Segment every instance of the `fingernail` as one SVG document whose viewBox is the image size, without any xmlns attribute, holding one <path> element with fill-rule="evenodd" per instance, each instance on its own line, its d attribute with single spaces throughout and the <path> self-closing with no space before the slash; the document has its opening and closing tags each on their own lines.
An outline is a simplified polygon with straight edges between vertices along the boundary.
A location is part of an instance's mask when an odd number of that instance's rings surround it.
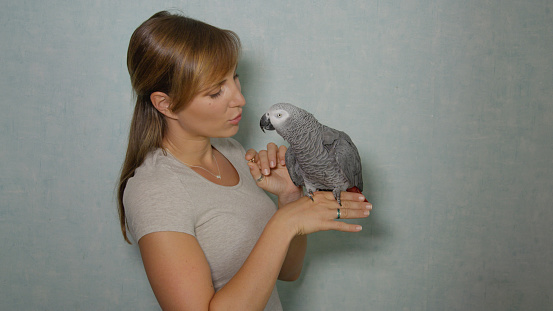
<svg viewBox="0 0 553 311">
<path fill-rule="evenodd" d="M 372 210 L 372 204 L 367 204 L 365 207 L 370 210 Z"/>
<path fill-rule="evenodd" d="M 365 197 L 363 196 L 359 196 L 359 200 L 362 201 L 366 200 L 365 199 Z"/>
<path fill-rule="evenodd" d="M 264 172 L 265 175 L 269 175 L 270 172 L 269 169 L 265 169 Z"/>
<path fill-rule="evenodd" d="M 362 230 L 362 226 L 357 226 L 354 228 L 358 231 L 361 231 Z"/>
<path fill-rule="evenodd" d="M 366 216 L 367 216 L 371 213 L 367 210 L 362 213 Z"/>
<path fill-rule="evenodd" d="M 271 161 L 270 164 L 271 167 L 274 167 L 275 166 L 275 162 L 273 161 Z"/>
</svg>

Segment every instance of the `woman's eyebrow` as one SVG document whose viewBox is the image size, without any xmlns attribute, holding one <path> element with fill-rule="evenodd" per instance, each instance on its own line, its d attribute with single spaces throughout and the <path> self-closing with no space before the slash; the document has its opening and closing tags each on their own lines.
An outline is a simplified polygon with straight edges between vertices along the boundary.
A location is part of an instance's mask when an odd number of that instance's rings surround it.
<svg viewBox="0 0 553 311">
<path fill-rule="evenodd" d="M 227 79 L 226 78 L 224 79 L 218 83 L 214 85 L 217 87 L 221 87 L 220 86 L 226 83 Z"/>
<path fill-rule="evenodd" d="M 219 82 L 214 84 L 210 87 L 207 88 L 205 92 L 208 93 L 216 88 L 220 87 L 224 84 L 226 83 L 227 79 L 228 78 L 224 78 L 223 80 Z M 237 68 L 235 68 L 234 73 L 235 76 L 236 74 Z"/>
<path fill-rule="evenodd" d="M 224 84 L 225 84 L 227 80 L 225 77 L 225 79 L 219 82 L 214 84 L 210 87 L 208 87 L 205 91 L 206 95 L 207 94 L 213 91 L 218 88 L 219 88 Z"/>
</svg>

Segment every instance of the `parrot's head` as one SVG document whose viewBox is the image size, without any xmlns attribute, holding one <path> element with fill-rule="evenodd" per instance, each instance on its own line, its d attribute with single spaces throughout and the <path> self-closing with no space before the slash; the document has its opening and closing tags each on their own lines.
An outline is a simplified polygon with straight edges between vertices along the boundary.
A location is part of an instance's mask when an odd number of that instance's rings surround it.
<svg viewBox="0 0 553 311">
<path fill-rule="evenodd" d="M 293 119 L 293 115 L 301 109 L 290 104 L 284 103 L 280 103 L 272 106 L 270 108 L 262 117 L 260 121 L 260 126 L 263 131 L 268 130 L 276 130 L 280 133 L 284 129 L 290 126 Z"/>
</svg>

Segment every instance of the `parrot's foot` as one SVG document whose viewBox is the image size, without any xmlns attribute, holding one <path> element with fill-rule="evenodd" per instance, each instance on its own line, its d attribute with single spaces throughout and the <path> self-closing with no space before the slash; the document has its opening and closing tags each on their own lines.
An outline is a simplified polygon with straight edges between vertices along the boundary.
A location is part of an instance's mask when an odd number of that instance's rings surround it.
<svg viewBox="0 0 553 311">
<path fill-rule="evenodd" d="M 338 188 L 337 188 L 332 191 L 335 198 L 339 205 L 342 206 L 341 201 L 341 190 Z"/>
</svg>

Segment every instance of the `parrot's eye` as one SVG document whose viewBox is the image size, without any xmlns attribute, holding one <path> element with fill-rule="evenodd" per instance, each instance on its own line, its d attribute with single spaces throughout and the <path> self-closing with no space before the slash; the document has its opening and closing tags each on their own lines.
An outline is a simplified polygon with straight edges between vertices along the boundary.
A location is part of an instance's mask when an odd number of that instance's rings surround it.
<svg viewBox="0 0 553 311">
<path fill-rule="evenodd" d="M 277 117 L 281 118 L 279 117 L 282 117 L 282 115 L 283 114 L 279 113 L 278 112 Z"/>
</svg>

